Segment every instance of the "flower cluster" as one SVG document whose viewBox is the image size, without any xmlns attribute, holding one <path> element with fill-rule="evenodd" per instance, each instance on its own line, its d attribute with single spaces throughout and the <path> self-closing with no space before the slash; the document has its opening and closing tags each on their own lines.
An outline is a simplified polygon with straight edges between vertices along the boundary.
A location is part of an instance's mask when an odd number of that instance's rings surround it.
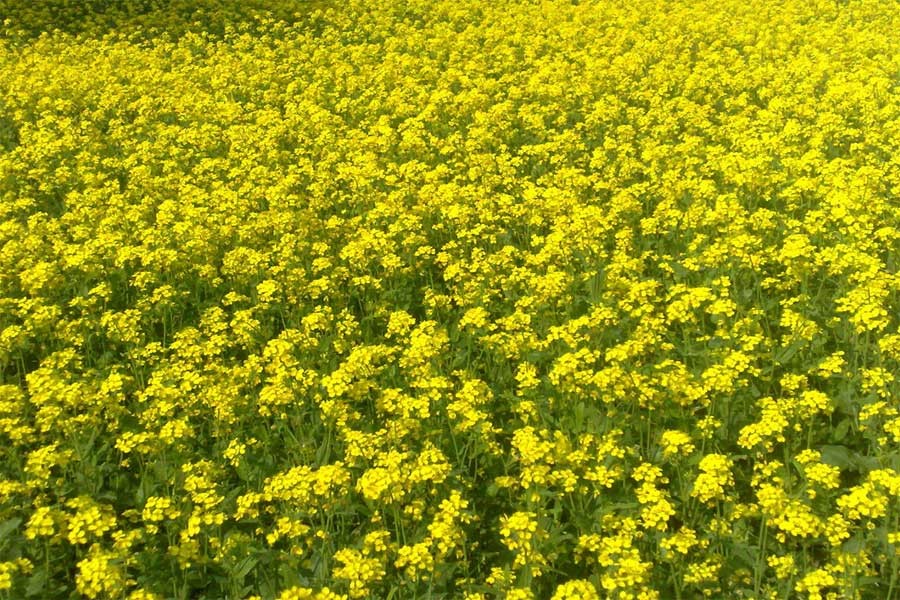
<svg viewBox="0 0 900 600">
<path fill-rule="evenodd" d="M 575 1 L 376 0 L 0 0 L 0 598 L 336 600 L 387 598 L 883 598 L 900 590 L 900 44 L 900 3 L 877 0 L 579 0 Z"/>
</svg>

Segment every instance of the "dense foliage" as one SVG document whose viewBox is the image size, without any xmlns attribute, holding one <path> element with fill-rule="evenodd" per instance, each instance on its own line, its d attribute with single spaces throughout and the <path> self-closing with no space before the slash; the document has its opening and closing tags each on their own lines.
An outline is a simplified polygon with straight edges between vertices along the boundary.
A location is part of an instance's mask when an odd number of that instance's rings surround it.
<svg viewBox="0 0 900 600">
<path fill-rule="evenodd" d="M 896 598 L 900 592 L 900 406 L 900 3 L 877 0 L 591 0 L 550 2 L 457 0 L 27 2 L 0 2 L 0 597 L 122 599 L 601 598 Z"/>
</svg>

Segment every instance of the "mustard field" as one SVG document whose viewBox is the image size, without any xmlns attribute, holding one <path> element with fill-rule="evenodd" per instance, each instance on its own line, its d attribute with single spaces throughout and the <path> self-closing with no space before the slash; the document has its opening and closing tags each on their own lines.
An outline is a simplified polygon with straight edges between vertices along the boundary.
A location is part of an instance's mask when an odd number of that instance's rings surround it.
<svg viewBox="0 0 900 600">
<path fill-rule="evenodd" d="M 0 0 L 0 599 L 207 600 L 479 600 L 900 599 L 900 23 L 900 3 L 882 0 Z"/>
</svg>

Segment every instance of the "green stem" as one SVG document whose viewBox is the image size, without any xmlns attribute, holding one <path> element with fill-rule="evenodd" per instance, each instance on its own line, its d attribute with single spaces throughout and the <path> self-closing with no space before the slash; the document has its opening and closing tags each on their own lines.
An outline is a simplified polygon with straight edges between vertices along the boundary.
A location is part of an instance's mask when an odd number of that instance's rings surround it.
<svg viewBox="0 0 900 600">
<path fill-rule="evenodd" d="M 763 517 L 762 524 L 760 530 L 758 546 L 759 545 L 756 562 L 754 569 L 754 594 L 759 595 L 766 564 L 762 564 L 766 559 L 767 532 L 768 526 L 766 517 Z"/>
</svg>

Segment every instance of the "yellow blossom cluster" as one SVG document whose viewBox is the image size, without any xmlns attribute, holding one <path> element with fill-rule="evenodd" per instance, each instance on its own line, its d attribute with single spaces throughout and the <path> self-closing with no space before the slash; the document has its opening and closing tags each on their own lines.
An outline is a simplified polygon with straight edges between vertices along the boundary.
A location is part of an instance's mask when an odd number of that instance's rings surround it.
<svg viewBox="0 0 900 600">
<path fill-rule="evenodd" d="M 891 598 L 900 595 L 900 32 L 900 4 L 883 0 L 395 0 L 0 0 L 0 598 L 118 600 L 346 600 L 388 598 L 544 599 Z"/>
</svg>

